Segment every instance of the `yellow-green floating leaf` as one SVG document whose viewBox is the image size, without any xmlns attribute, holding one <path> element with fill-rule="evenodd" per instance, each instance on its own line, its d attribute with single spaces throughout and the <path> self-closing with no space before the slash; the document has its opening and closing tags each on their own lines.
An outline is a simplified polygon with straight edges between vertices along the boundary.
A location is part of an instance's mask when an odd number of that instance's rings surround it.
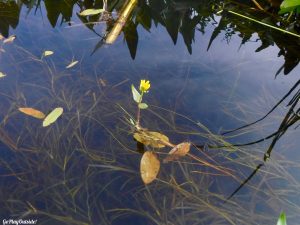
<svg viewBox="0 0 300 225">
<path fill-rule="evenodd" d="M 73 61 L 67 66 L 65 67 L 68 69 L 74 66 L 79 62 L 77 61 Z"/>
<path fill-rule="evenodd" d="M 81 16 L 89 16 L 99 14 L 103 12 L 105 10 L 103 9 L 87 9 L 78 14 Z"/>
<path fill-rule="evenodd" d="M 158 173 L 160 168 L 160 162 L 157 157 L 157 156 L 154 152 L 148 151 L 146 151 L 143 155 L 140 162 L 140 171 L 141 177 L 144 183 L 147 184 L 151 183 L 157 176 Z"/>
<path fill-rule="evenodd" d="M 59 107 L 57 108 L 55 108 L 52 112 L 47 115 L 43 122 L 43 127 L 49 126 L 49 125 L 53 123 L 61 116 L 63 112 L 63 108 Z"/>
<path fill-rule="evenodd" d="M 169 138 L 163 134 L 159 133 L 160 132 L 144 131 L 139 131 L 135 133 L 134 134 L 134 138 L 139 142 L 144 144 L 145 145 L 149 145 L 155 148 L 162 148 L 166 146 L 169 142 Z"/>
<path fill-rule="evenodd" d="M 1 71 L 0 74 L 0 78 L 2 78 L 6 76 L 6 74 L 2 73 Z"/>
<path fill-rule="evenodd" d="M 139 103 L 138 106 L 140 109 L 144 109 L 148 108 L 148 105 L 145 103 Z"/>
<path fill-rule="evenodd" d="M 46 57 L 51 55 L 55 53 L 54 52 L 49 50 L 47 50 L 43 52 L 43 56 Z"/>
<path fill-rule="evenodd" d="M 18 110 L 23 113 L 30 116 L 40 119 L 44 119 L 45 118 L 45 114 L 42 112 L 33 108 L 19 108 Z"/>
</svg>

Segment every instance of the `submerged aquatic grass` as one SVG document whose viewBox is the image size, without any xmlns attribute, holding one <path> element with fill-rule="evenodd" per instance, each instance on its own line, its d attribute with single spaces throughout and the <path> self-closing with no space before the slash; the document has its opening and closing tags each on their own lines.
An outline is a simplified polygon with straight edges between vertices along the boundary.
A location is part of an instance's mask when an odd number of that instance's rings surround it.
<svg viewBox="0 0 300 225">
<path fill-rule="evenodd" d="M 275 217 L 255 212 L 255 206 L 247 194 L 236 194 L 240 196 L 226 201 L 232 190 L 242 182 L 248 172 L 255 168 L 256 163 L 260 161 L 263 149 L 242 148 L 233 146 L 221 136 L 213 134 L 201 123 L 171 110 L 149 104 L 149 108 L 143 117 L 143 124 L 152 128 L 156 127 L 159 132 L 167 132 L 172 141 L 181 140 L 193 140 L 194 144 L 191 154 L 163 167 L 154 185 L 145 186 L 140 182 L 138 164 L 140 155 L 137 151 L 130 129 L 131 125 L 123 118 L 135 110 L 129 96 L 109 87 L 103 91 L 100 84 L 91 80 L 80 79 L 75 81 L 87 88 L 85 92 L 67 85 L 58 93 L 61 79 L 66 79 L 65 75 L 48 74 L 49 82 L 41 86 L 36 84 L 34 91 L 40 94 L 40 99 L 36 106 L 42 109 L 47 108 L 49 104 L 54 105 L 60 104 L 67 109 L 60 120 L 47 130 L 37 129 L 40 125 L 36 124 L 29 118 L 22 117 L 23 125 L 18 124 L 16 108 L 12 109 L 8 115 L 2 115 L 10 118 L 8 125 L 3 123 L 1 128 L 17 146 L 10 152 L 16 160 L 12 161 L 2 158 L 0 163 L 7 172 L 3 176 L 14 178 L 24 185 L 8 184 L 2 194 L 4 213 L 24 217 L 36 216 L 41 220 L 50 223 L 59 222 L 73 224 L 104 224 L 121 223 L 126 218 L 132 218 L 150 224 L 172 223 L 177 224 L 196 223 L 249 224 L 244 218 L 255 216 L 259 223 L 273 223 Z M 248 182 L 244 190 L 255 192 L 257 196 L 267 195 L 270 200 L 263 205 L 276 212 L 273 202 L 281 201 L 284 192 L 284 185 L 275 189 L 271 184 L 273 179 L 283 179 L 283 182 L 295 182 L 291 192 L 298 194 L 298 183 L 289 174 L 287 166 L 289 162 L 283 159 L 279 163 L 271 158 L 271 164 L 260 170 L 257 176 L 263 178 L 260 187 Z M 28 84 L 23 84 L 13 98 L 1 95 L 10 104 L 20 105 L 23 99 L 18 96 L 26 96 Z M 122 106 L 126 113 L 111 99 L 122 99 L 130 104 Z M 293 207 L 292 202 L 285 202 L 281 204 L 295 213 L 299 210 Z M 175 117 L 186 122 L 184 128 L 172 122 Z M 15 133 L 13 137 L 6 131 L 8 126 L 14 127 Z M 44 62 L 45 71 L 52 72 L 48 64 Z M 0 140 L 10 146 L 6 138 L 2 135 Z M 158 150 L 158 155 L 165 156 L 167 151 Z M 21 199 L 25 194 L 27 199 L 24 203 Z M 105 96 L 113 96 L 107 100 Z M 298 171 L 300 166 L 294 165 Z M 196 146 L 204 145 L 202 149 Z M 5 190 L 15 190 L 9 193 Z"/>
</svg>

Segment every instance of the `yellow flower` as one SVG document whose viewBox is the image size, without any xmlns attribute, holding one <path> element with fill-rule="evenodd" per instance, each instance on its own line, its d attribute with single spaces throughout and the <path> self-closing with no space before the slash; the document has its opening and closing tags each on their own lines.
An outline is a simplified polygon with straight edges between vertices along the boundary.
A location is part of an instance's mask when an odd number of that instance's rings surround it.
<svg viewBox="0 0 300 225">
<path fill-rule="evenodd" d="M 139 89 L 140 89 L 141 92 L 147 92 L 150 88 L 150 81 L 148 80 L 141 80 Z"/>
</svg>

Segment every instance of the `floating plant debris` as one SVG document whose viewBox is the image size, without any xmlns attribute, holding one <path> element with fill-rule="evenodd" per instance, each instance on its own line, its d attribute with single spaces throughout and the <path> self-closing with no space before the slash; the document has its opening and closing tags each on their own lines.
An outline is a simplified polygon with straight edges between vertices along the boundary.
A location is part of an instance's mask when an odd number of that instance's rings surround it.
<svg viewBox="0 0 300 225">
<path fill-rule="evenodd" d="M 57 108 L 56 108 L 51 112 L 47 115 L 43 122 L 43 127 L 46 127 L 50 125 L 56 121 L 62 114 L 63 112 L 63 108 L 59 107 Z"/>
<path fill-rule="evenodd" d="M 45 114 L 42 112 L 33 108 L 24 108 L 20 107 L 22 108 L 18 108 L 19 111 L 25 114 L 33 117 L 39 119 L 43 119 L 45 118 Z"/>
<path fill-rule="evenodd" d="M 150 183 L 156 178 L 160 168 L 160 162 L 157 157 L 157 156 L 154 152 L 150 151 L 146 151 L 143 155 L 140 162 L 140 172 L 142 179 L 145 184 L 149 184 Z"/>
</svg>

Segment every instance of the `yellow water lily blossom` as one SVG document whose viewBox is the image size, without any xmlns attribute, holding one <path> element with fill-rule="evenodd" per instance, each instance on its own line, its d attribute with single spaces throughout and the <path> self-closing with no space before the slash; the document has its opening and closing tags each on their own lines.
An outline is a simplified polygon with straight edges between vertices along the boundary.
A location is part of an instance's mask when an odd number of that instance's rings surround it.
<svg viewBox="0 0 300 225">
<path fill-rule="evenodd" d="M 150 86 L 150 81 L 148 80 L 141 80 L 139 89 L 140 89 L 141 92 L 147 92 L 150 88 L 151 84 Z"/>
</svg>

